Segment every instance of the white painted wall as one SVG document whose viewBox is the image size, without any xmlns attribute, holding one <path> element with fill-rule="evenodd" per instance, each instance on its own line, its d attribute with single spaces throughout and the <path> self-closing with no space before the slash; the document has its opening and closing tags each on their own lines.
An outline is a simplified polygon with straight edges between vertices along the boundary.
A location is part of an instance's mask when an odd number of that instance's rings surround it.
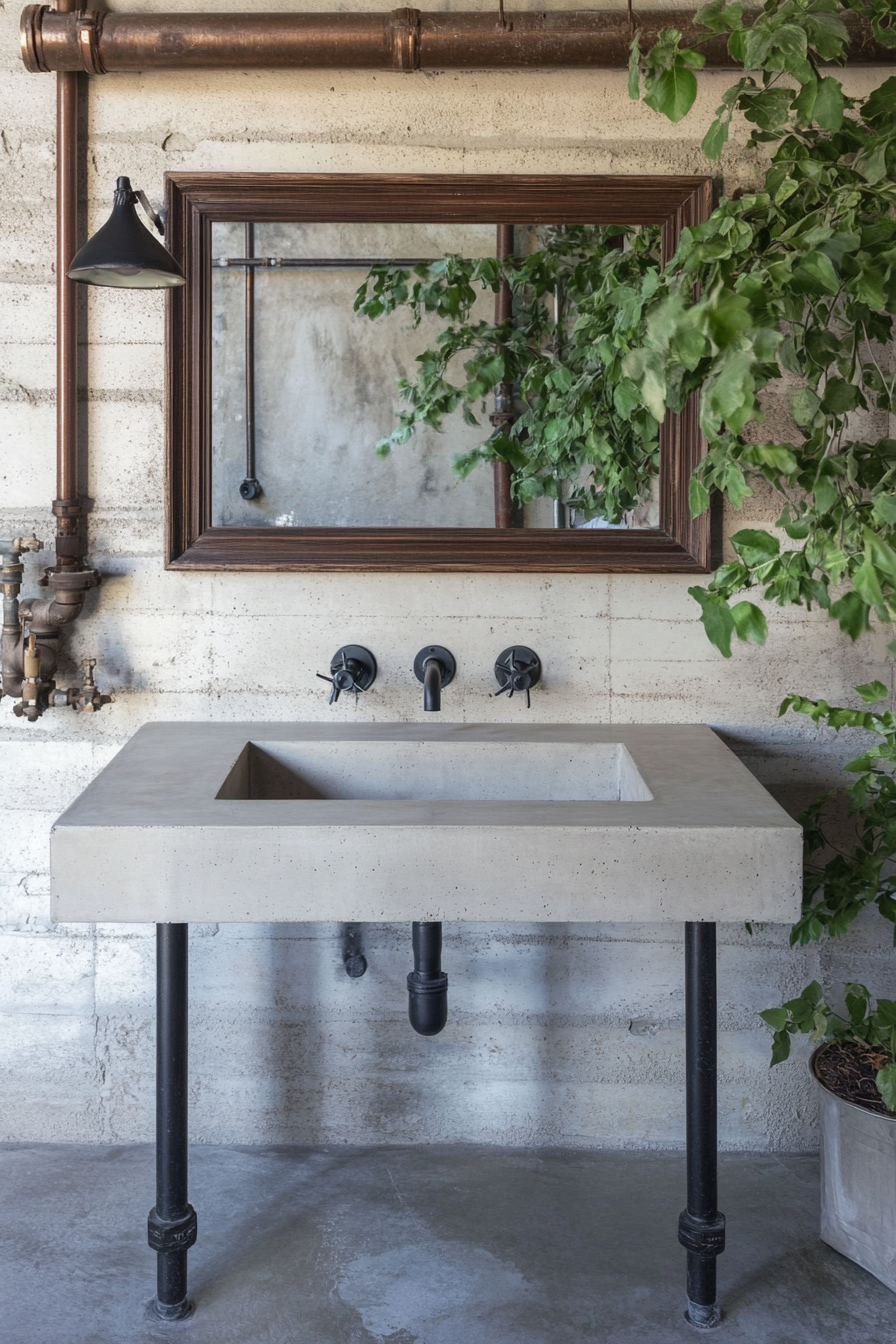
<svg viewBox="0 0 896 1344">
<path fill-rule="evenodd" d="M 163 298 L 157 294 L 90 291 L 86 429 L 91 560 L 106 576 L 67 645 L 63 681 L 89 653 L 117 704 L 91 720 L 60 710 L 27 727 L 0 705 L 3 1030 L 0 1133 L 6 1139 L 102 1141 L 145 1139 L 152 1135 L 153 944 L 151 927 L 51 925 L 48 918 L 47 835 L 53 818 L 141 723 L 153 719 L 312 719 L 332 715 L 315 675 L 342 641 L 369 643 L 381 661 L 376 690 L 336 712 L 383 721 L 421 718 L 421 691 L 408 670 L 418 647 L 436 639 L 457 653 L 459 676 L 445 696 L 446 716 L 503 722 L 524 713 L 518 702 L 489 699 L 493 656 L 513 640 L 534 645 L 547 665 L 531 716 L 546 720 L 709 722 L 792 810 L 837 773 L 839 746 L 801 721 L 776 719 L 778 701 L 791 689 L 840 701 L 858 681 L 892 677 L 880 640 L 852 648 L 823 616 L 775 611 L 767 649 L 739 649 L 727 663 L 706 642 L 683 576 L 180 575 L 162 570 Z M 406 1024 L 403 979 L 410 964 L 408 929 L 385 926 L 366 930 L 367 976 L 351 982 L 342 971 L 337 926 L 200 927 L 193 930 L 192 1136 L 206 1142 L 467 1140 L 570 1145 L 666 1146 L 683 1142 L 682 950 L 678 929 L 632 926 L 466 926 L 446 929 L 452 989 L 450 1027 L 434 1041 L 417 1039 Z M 705 78 L 698 111 L 677 128 L 627 101 L 622 73 L 532 73 L 113 75 L 90 81 L 86 166 L 91 230 L 105 217 L 115 176 L 126 173 L 158 200 L 165 169 L 380 171 L 704 172 L 698 141 L 728 77 Z M 49 504 L 54 494 L 54 79 L 26 74 L 17 58 L 18 3 L 0 10 L 2 85 L 0 530 L 53 536 Z M 755 1015 L 828 965 L 893 991 L 892 955 L 872 923 L 844 951 L 792 954 L 785 929 L 721 927 L 721 1138 L 728 1147 L 799 1148 L 814 1144 L 814 1103 L 800 1063 L 768 1073 L 768 1037 Z M 735 151 L 726 166 L 728 188 L 756 180 L 753 159 Z M 729 528 L 774 517 L 774 500 L 760 496 Z"/>
</svg>

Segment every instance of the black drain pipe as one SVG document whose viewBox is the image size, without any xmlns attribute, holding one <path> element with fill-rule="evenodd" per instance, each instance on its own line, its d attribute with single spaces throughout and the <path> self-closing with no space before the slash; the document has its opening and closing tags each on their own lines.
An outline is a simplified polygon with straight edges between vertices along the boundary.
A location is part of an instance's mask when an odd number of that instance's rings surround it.
<svg viewBox="0 0 896 1344">
<path fill-rule="evenodd" d="M 408 1012 L 410 1023 L 416 1032 L 424 1036 L 433 1036 L 442 1031 L 447 1021 L 447 999 L 448 977 L 441 969 L 442 923 L 432 921 L 412 923 L 412 936 L 414 960 L 414 970 L 408 974 L 407 983 L 409 997 Z"/>
</svg>

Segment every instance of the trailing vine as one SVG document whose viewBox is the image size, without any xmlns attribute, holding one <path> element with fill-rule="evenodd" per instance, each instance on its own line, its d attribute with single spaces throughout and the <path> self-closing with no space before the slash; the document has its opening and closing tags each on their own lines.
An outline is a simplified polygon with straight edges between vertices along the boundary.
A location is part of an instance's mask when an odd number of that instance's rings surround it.
<svg viewBox="0 0 896 1344">
<path fill-rule="evenodd" d="M 756 588 L 771 602 L 823 607 L 853 640 L 870 628 L 871 617 L 888 624 L 896 613 L 896 441 L 874 423 L 896 410 L 896 372 L 886 361 L 896 303 L 896 78 L 888 79 L 864 99 L 851 98 L 819 64 L 844 57 L 848 35 L 841 16 L 848 9 L 870 18 L 880 41 L 896 45 L 890 4 L 857 0 L 768 0 L 760 16 L 747 19 L 740 6 L 714 0 L 695 16 L 711 35 L 727 31 L 732 55 L 760 73 L 742 77 L 727 92 L 703 143 L 709 157 L 720 156 L 736 113 L 753 125 L 748 145 L 774 147 L 760 187 L 736 200 L 723 200 L 707 222 L 688 231 L 644 314 L 643 343 L 624 363 L 654 415 L 681 407 L 690 393 L 699 390 L 709 453 L 691 483 L 691 512 L 703 512 L 716 489 L 738 510 L 758 479 L 770 482 L 782 501 L 777 530 L 749 528 L 731 537 L 736 558 L 719 569 L 707 587 L 693 587 L 708 637 L 728 657 L 732 636 L 764 643 L 767 618 L 752 601 L 730 606 L 731 597 Z M 669 29 L 644 60 L 645 100 L 677 121 L 694 101 L 699 52 L 680 48 L 680 34 Z M 794 433 L 783 442 L 762 437 L 764 393 L 786 389 Z M 640 91 L 637 42 L 633 51 L 631 93 Z"/>
<path fill-rule="evenodd" d="M 690 484 L 692 513 L 704 511 L 715 489 L 737 510 L 759 479 L 771 484 L 782 502 L 776 529 L 745 528 L 730 538 L 736 558 L 720 568 L 706 587 L 692 587 L 708 637 L 728 657 L 733 636 L 765 642 L 766 616 L 753 602 L 729 599 L 754 588 L 779 605 L 820 606 L 853 641 L 870 628 L 872 618 L 889 627 L 896 615 L 896 442 L 882 422 L 896 410 L 896 376 L 891 351 L 896 300 L 896 79 L 889 78 L 864 99 L 851 98 L 821 64 L 844 57 L 847 35 L 842 18 L 849 10 L 870 19 L 879 42 L 896 45 L 890 0 L 771 0 L 747 22 L 740 7 L 715 0 L 696 15 L 710 33 L 729 33 L 729 51 L 752 71 L 729 88 L 702 143 L 708 158 L 719 158 L 738 112 L 753 126 L 748 144 L 772 152 L 759 190 L 720 204 L 707 223 L 687 232 L 644 316 L 644 340 L 623 366 L 656 416 L 699 389 L 709 453 Z M 873 907 L 896 928 L 896 886 L 891 872 L 896 843 L 896 720 L 891 710 L 875 708 L 891 694 L 885 684 L 874 682 L 856 689 L 866 708 L 851 709 L 793 694 L 781 705 L 833 730 L 860 729 L 871 735 L 871 745 L 842 768 L 853 777 L 845 792 L 854 835 L 845 843 L 831 816 L 834 793 L 823 794 L 801 816 L 806 857 L 802 914 L 791 933 L 792 944 L 844 935 L 862 909 Z M 896 1005 L 855 984 L 845 986 L 846 1015 L 831 1009 L 815 981 L 795 999 L 761 1014 L 774 1031 L 772 1064 L 788 1058 L 792 1033 L 807 1033 L 816 1041 L 844 1041 L 876 1054 L 876 1087 L 887 1109 L 896 1112 Z M 682 49 L 680 34 L 669 30 L 643 61 L 633 43 L 630 90 L 677 121 L 694 103 L 699 51 Z M 793 432 L 783 442 L 762 437 L 764 397 L 786 387 Z"/>
</svg>

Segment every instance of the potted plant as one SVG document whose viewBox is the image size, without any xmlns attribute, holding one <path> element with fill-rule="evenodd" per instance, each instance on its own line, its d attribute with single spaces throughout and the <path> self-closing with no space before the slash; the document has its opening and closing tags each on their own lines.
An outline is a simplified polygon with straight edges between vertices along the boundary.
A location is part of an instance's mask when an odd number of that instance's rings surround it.
<svg viewBox="0 0 896 1344">
<path fill-rule="evenodd" d="M 845 987 L 843 1012 L 835 1011 L 825 1000 L 821 985 L 814 981 L 795 999 L 760 1014 L 773 1029 L 772 1065 L 788 1059 L 792 1034 L 807 1034 L 818 1044 L 809 1066 L 819 1086 L 822 1173 L 821 1238 L 896 1291 L 896 1000 L 872 997 L 865 986 L 853 982 Z M 870 708 L 887 697 L 886 687 L 877 682 L 856 688 L 869 709 L 849 709 L 794 696 L 784 701 L 781 712 L 791 709 L 835 730 L 860 729 L 873 734 L 874 743 L 843 768 L 855 777 L 846 790 L 854 832 L 845 844 L 828 826 L 835 793 L 822 795 L 802 815 L 806 853 L 804 914 L 790 935 L 792 943 L 806 943 L 826 933 L 843 934 L 864 907 L 872 903 L 887 920 L 894 920 L 896 879 L 888 870 L 896 845 L 896 717 Z"/>
</svg>

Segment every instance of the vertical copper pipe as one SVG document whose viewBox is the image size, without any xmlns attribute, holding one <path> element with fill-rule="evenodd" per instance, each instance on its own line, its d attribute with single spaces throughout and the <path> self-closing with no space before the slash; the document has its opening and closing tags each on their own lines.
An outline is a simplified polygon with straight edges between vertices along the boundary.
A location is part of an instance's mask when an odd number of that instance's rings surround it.
<svg viewBox="0 0 896 1344">
<path fill-rule="evenodd" d="M 256 476 L 255 459 L 255 267 L 247 264 L 245 279 L 245 403 L 246 477 L 253 480 Z M 245 255 L 248 259 L 254 256 L 254 224 L 248 221 L 245 225 Z"/>
<path fill-rule="evenodd" d="M 505 529 L 512 527 L 511 471 L 510 463 L 496 460 L 493 464 L 494 479 L 495 528 Z M 491 421 L 497 427 L 505 429 L 514 421 L 511 384 L 504 382 L 495 388 L 495 412 Z M 496 293 L 495 304 L 495 325 L 508 322 L 512 315 L 512 298 L 509 284 L 504 282 Z M 513 224 L 498 224 L 496 235 L 496 256 L 501 259 L 513 254 Z"/>
<path fill-rule="evenodd" d="M 56 280 L 57 290 L 57 483 L 53 511 L 57 521 L 57 565 L 62 568 L 80 568 L 78 452 L 78 329 L 76 285 L 66 277 L 66 272 L 77 249 L 78 153 L 78 73 L 66 71 L 57 74 L 57 133 L 56 156 L 57 222 Z M 70 12 L 76 8 L 76 0 L 59 0 L 57 12 Z"/>
</svg>

